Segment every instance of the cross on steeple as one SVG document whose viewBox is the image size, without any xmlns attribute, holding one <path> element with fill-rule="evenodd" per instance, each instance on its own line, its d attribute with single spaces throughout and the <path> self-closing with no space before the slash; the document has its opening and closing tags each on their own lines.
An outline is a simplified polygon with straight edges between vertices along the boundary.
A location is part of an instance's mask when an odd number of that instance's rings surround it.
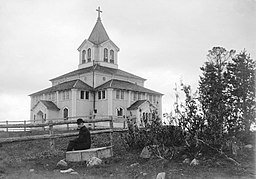
<svg viewBox="0 0 256 179">
<path fill-rule="evenodd" d="M 102 10 L 101 12 L 100 7 L 97 7 L 99 8 L 95 10 L 98 11 L 98 19 L 100 19 L 100 13 L 102 13 Z"/>
</svg>

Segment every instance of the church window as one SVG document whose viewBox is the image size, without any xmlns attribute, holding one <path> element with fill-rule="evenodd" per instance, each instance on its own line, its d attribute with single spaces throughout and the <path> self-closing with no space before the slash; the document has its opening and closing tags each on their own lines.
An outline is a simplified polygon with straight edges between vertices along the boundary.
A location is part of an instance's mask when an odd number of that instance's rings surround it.
<svg viewBox="0 0 256 179">
<path fill-rule="evenodd" d="M 105 91 L 102 91 L 102 99 L 105 99 L 106 98 Z"/>
<path fill-rule="evenodd" d="M 110 50 L 110 63 L 114 63 L 114 51 L 112 50 Z"/>
<path fill-rule="evenodd" d="M 91 62 L 91 51 L 90 47 L 87 51 L 87 58 L 88 62 Z"/>
<path fill-rule="evenodd" d="M 62 93 L 62 99 L 65 100 L 65 92 L 64 91 L 60 92 Z"/>
<path fill-rule="evenodd" d="M 104 48 L 104 62 L 108 62 L 108 49 L 106 48 Z"/>
<path fill-rule="evenodd" d="M 143 94 L 139 93 L 138 94 L 138 100 L 141 100 L 141 95 Z"/>
<path fill-rule="evenodd" d="M 101 91 L 98 91 L 98 99 L 101 99 Z"/>
<path fill-rule="evenodd" d="M 80 91 L 80 99 L 84 99 L 84 94 L 85 96 L 84 92 L 85 93 L 84 91 Z"/>
<path fill-rule="evenodd" d="M 123 115 L 123 108 L 119 107 L 121 108 L 117 108 L 116 112 L 118 117 L 122 117 Z"/>
<path fill-rule="evenodd" d="M 65 97 L 67 101 L 69 98 L 69 91 L 65 91 L 65 95 L 67 97 Z"/>
<path fill-rule="evenodd" d="M 156 96 L 154 94 L 153 99 L 153 103 L 156 103 Z"/>
<path fill-rule="evenodd" d="M 124 99 L 124 92 L 125 91 L 121 90 L 121 99 Z"/>
<path fill-rule="evenodd" d="M 86 91 L 85 95 L 85 99 L 87 99 L 88 101 L 89 97 L 89 91 Z"/>
<path fill-rule="evenodd" d="M 135 91 L 133 94 L 133 100 L 136 101 L 137 99 L 137 93 Z"/>
<path fill-rule="evenodd" d="M 104 89 L 103 91 L 98 91 L 98 99 L 105 99 L 106 98 L 106 94 Z"/>
<path fill-rule="evenodd" d="M 106 79 L 106 77 L 103 77 L 103 81 L 107 80 Z"/>
<path fill-rule="evenodd" d="M 82 64 L 86 62 L 86 51 L 84 49 L 82 52 Z"/>
<path fill-rule="evenodd" d="M 149 95 L 149 101 L 152 102 L 152 95 Z"/>
<path fill-rule="evenodd" d="M 63 116 L 64 120 L 68 118 L 68 108 L 64 108 L 63 112 Z"/>
<path fill-rule="evenodd" d="M 56 99 L 55 95 L 57 94 L 53 93 L 52 96 L 52 101 L 55 101 Z"/>
<path fill-rule="evenodd" d="M 116 99 L 120 99 L 120 90 L 116 90 Z"/>
<path fill-rule="evenodd" d="M 88 101 L 89 97 L 89 91 L 80 91 L 80 99 L 87 99 Z"/>
</svg>

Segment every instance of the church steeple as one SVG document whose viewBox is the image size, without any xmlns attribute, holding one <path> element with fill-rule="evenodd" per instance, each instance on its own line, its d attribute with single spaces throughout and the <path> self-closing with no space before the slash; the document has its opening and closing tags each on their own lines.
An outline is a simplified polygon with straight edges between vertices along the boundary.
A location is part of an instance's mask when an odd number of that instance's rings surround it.
<svg viewBox="0 0 256 179">
<path fill-rule="evenodd" d="M 98 16 L 97 21 L 90 35 L 88 40 L 95 44 L 96 45 L 98 45 L 110 39 L 109 38 L 109 37 L 101 21 L 100 14 L 101 13 L 103 12 L 100 9 L 100 7 L 97 7 L 99 8 L 95 10 L 98 11 Z"/>
<path fill-rule="evenodd" d="M 88 39 L 84 40 L 83 42 L 78 49 L 79 53 L 80 51 L 79 58 L 79 69 L 81 68 L 85 68 L 93 65 L 93 61 L 97 62 L 97 64 L 108 67 L 113 68 L 118 68 L 117 59 L 117 57 L 119 49 L 110 39 L 102 23 L 100 15 L 102 12 L 99 6 L 96 10 L 98 13 L 97 21 Z"/>
</svg>

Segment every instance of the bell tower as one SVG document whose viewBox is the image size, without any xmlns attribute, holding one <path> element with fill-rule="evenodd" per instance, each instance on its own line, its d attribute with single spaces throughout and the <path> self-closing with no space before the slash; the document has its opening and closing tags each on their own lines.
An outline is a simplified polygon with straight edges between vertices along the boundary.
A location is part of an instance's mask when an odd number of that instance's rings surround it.
<svg viewBox="0 0 256 179">
<path fill-rule="evenodd" d="M 118 67 L 118 55 L 119 49 L 109 37 L 102 23 L 100 15 L 102 12 L 99 6 L 96 10 L 98 13 L 98 17 L 95 25 L 88 39 L 85 39 L 79 47 L 78 49 L 79 53 L 79 63 L 78 67 L 79 69 L 88 67 L 93 66 L 93 62 L 99 64 L 99 65 L 117 69 Z"/>
</svg>

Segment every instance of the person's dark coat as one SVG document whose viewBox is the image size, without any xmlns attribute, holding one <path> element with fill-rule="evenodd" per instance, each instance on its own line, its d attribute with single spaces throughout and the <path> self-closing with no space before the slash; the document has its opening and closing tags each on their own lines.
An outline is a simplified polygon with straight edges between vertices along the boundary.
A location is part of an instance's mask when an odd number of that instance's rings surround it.
<svg viewBox="0 0 256 179">
<path fill-rule="evenodd" d="M 67 151 L 76 150 L 82 150 L 89 149 L 91 146 L 91 139 L 89 130 L 84 126 L 79 129 L 79 137 L 73 140 L 71 140 L 68 146 Z"/>
</svg>

